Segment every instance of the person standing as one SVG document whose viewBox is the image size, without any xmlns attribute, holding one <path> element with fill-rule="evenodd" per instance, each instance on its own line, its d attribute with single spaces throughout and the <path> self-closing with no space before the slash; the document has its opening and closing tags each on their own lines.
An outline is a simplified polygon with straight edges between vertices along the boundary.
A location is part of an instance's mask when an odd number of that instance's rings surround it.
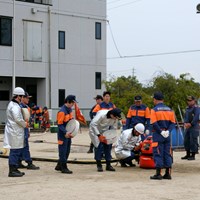
<svg viewBox="0 0 200 200">
<path fill-rule="evenodd" d="M 186 151 L 186 155 L 180 159 L 192 160 L 195 160 L 195 154 L 198 153 L 198 145 L 199 127 L 199 117 L 200 115 L 199 108 L 196 104 L 196 100 L 194 96 L 188 96 L 187 98 L 187 102 L 188 106 L 186 109 L 184 120 L 185 133 L 184 140 L 184 147 Z"/>
<path fill-rule="evenodd" d="M 148 107 L 142 103 L 142 97 L 139 95 L 138 95 L 134 97 L 134 104 L 129 108 L 127 116 L 125 129 L 129 129 L 134 127 L 136 124 L 141 123 L 145 126 L 145 133 L 147 136 L 150 132 L 150 111 Z"/>
<path fill-rule="evenodd" d="M 8 164 L 9 162 L 9 171 L 8 176 L 11 177 L 21 177 L 26 174 L 25 173 L 18 170 L 18 165 L 21 157 L 23 146 L 24 148 L 24 128 L 29 126 L 28 125 L 28 121 L 24 121 L 21 110 L 19 103 L 20 104 L 22 98 L 25 94 L 24 90 L 20 87 L 16 87 L 13 91 L 13 96 L 12 100 L 8 104 L 6 113 L 7 117 L 7 121 L 5 127 L 4 138 L 4 142 L 3 144 L 4 148 L 9 148 L 10 150 Z"/>
<path fill-rule="evenodd" d="M 32 170 L 36 170 L 40 169 L 40 168 L 34 165 L 32 161 L 31 154 L 30 156 L 29 142 L 28 140 L 30 136 L 30 132 L 29 128 L 25 127 L 24 130 L 24 143 L 25 145 L 23 149 L 22 150 L 22 156 L 20 161 L 19 164 L 18 168 L 26 168 Z M 22 97 L 20 105 L 21 108 L 26 108 L 30 114 L 30 109 L 28 105 L 29 103 L 29 98 L 33 97 L 32 96 L 28 96 L 30 95 L 26 92 L 25 91 L 25 95 Z M 22 160 L 26 160 L 25 161 L 28 165 L 26 166 L 22 164 Z"/>
<path fill-rule="evenodd" d="M 93 113 L 93 109 L 95 108 L 97 104 L 101 104 L 103 101 L 103 97 L 101 95 L 97 95 L 94 99 L 96 100 L 96 104 L 92 107 L 89 113 L 89 114 L 91 121 L 94 117 Z M 94 146 L 92 142 L 90 143 L 90 147 L 87 153 L 93 153 L 93 150 Z"/>
<path fill-rule="evenodd" d="M 142 123 L 137 123 L 133 128 L 129 129 L 123 131 L 118 139 L 115 149 L 115 153 L 117 160 L 118 158 L 121 165 L 121 167 L 127 167 L 127 163 L 130 167 L 132 167 L 136 166 L 132 163 L 132 160 L 136 158 L 135 152 L 138 152 L 140 149 L 141 139 L 141 135 L 144 134 L 145 127 L 144 126 Z"/>
<path fill-rule="evenodd" d="M 42 125 L 41 126 L 44 130 L 44 132 L 48 132 L 50 127 L 49 112 L 47 107 L 46 106 L 43 108 L 42 117 Z"/>
<path fill-rule="evenodd" d="M 95 147 L 95 158 L 97 165 L 97 170 L 98 172 L 102 172 L 103 170 L 101 162 L 102 156 L 102 149 L 104 153 L 105 154 L 106 166 L 106 170 L 109 171 L 115 171 L 115 170 L 111 165 L 111 156 L 112 144 L 107 144 L 107 141 L 103 133 L 108 130 L 115 129 L 113 130 L 117 129 L 117 124 L 119 119 L 121 119 L 121 110 L 117 108 L 110 110 L 102 110 L 98 111 L 96 115 L 91 122 L 89 128 L 89 134 L 93 143 Z"/>
<path fill-rule="evenodd" d="M 102 103 L 96 105 L 92 112 L 93 118 L 99 110 L 110 110 L 116 108 L 116 106 L 111 102 L 110 101 L 111 97 L 111 93 L 109 91 L 105 91 L 103 94 L 103 102 L 100 102 Z"/>
<path fill-rule="evenodd" d="M 150 117 L 153 128 L 152 133 L 153 131 L 153 141 L 152 145 L 153 149 L 153 157 L 155 162 L 156 168 L 156 174 L 150 177 L 150 179 L 155 180 L 168 179 L 172 179 L 171 175 L 171 171 L 172 163 L 170 134 L 173 128 L 174 130 L 175 126 L 175 116 L 173 111 L 167 106 L 163 103 L 164 101 L 164 97 L 162 93 L 160 92 L 155 92 L 153 97 L 153 101 L 155 106 L 151 111 L 151 115 Z M 161 173 L 161 169 L 166 168 L 165 173 L 162 177 Z"/>
<path fill-rule="evenodd" d="M 62 172 L 60 173 L 70 174 L 74 173 L 72 171 L 68 169 L 67 165 L 67 161 L 70 153 L 71 143 L 72 134 L 66 130 L 66 126 L 68 122 L 72 119 L 73 119 L 72 107 L 73 107 L 76 101 L 76 97 L 73 95 L 68 95 L 65 99 L 64 104 L 60 109 L 60 110 L 57 114 L 58 133 L 58 146 L 59 158 L 56 168 L 55 166 L 55 170 L 60 171 Z"/>
</svg>

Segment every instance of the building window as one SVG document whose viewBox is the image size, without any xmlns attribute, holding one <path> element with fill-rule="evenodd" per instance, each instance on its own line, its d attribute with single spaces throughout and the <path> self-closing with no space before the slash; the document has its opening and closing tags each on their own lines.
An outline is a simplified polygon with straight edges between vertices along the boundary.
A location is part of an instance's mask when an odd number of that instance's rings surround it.
<svg viewBox="0 0 200 200">
<path fill-rule="evenodd" d="M 26 2 L 39 4 L 50 5 L 52 5 L 52 0 L 18 0 L 16 1 L 21 1 Z"/>
<path fill-rule="evenodd" d="M 59 100 L 59 105 L 57 106 L 61 107 L 64 103 L 65 97 L 65 89 L 59 89 L 59 98 L 58 102 Z"/>
<path fill-rule="evenodd" d="M 97 39 L 101 40 L 101 23 L 97 22 L 95 24 L 95 39 Z"/>
<path fill-rule="evenodd" d="M 95 75 L 95 89 L 101 89 L 101 72 L 96 72 Z"/>
<path fill-rule="evenodd" d="M 9 91 L 6 91 L 0 90 L 0 101 L 9 101 Z"/>
<path fill-rule="evenodd" d="M 59 49 L 65 49 L 65 31 L 59 31 L 59 35 L 58 39 L 59 41 L 58 40 L 59 45 Z"/>
<path fill-rule="evenodd" d="M 41 62 L 42 60 L 42 23 L 40 22 L 24 21 L 24 60 L 29 61 L 36 61 Z"/>
<path fill-rule="evenodd" d="M 12 46 L 12 19 L 7 17 L 0 17 L 0 45 L 11 46 Z"/>
</svg>

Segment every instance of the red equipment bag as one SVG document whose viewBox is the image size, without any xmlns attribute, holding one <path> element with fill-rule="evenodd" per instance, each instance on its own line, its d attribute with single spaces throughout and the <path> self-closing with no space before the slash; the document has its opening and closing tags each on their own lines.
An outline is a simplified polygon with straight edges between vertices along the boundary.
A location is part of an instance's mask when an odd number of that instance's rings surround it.
<svg viewBox="0 0 200 200">
<path fill-rule="evenodd" d="M 149 136 L 143 141 L 141 149 L 141 154 L 139 160 L 139 164 L 140 168 L 144 168 L 153 169 L 155 168 L 155 163 L 153 157 L 152 139 L 152 136 Z"/>
</svg>

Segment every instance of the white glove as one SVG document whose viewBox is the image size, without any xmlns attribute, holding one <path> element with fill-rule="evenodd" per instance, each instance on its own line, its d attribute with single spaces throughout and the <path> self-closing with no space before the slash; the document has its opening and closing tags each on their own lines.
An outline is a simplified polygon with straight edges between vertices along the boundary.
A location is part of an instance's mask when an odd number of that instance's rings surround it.
<svg viewBox="0 0 200 200">
<path fill-rule="evenodd" d="M 169 137 L 169 131 L 163 131 L 162 130 L 161 135 L 165 138 Z"/>
<path fill-rule="evenodd" d="M 150 133 L 149 129 L 148 131 L 147 129 L 145 132 L 146 135 L 149 135 Z"/>
</svg>

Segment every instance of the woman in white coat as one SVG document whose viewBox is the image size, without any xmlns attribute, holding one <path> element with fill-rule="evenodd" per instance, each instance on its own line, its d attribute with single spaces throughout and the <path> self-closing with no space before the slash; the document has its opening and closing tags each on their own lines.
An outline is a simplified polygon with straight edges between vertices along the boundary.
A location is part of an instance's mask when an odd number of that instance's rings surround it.
<svg viewBox="0 0 200 200">
<path fill-rule="evenodd" d="M 7 120 L 5 128 L 4 137 L 4 145 L 3 143 L 4 148 L 8 148 L 10 149 L 9 158 L 9 172 L 8 176 L 11 177 L 20 177 L 24 175 L 25 174 L 24 172 L 20 172 L 17 168 L 18 168 L 19 159 L 21 158 L 22 150 L 24 146 L 24 128 L 28 126 L 28 122 L 24 121 L 19 103 L 20 103 L 22 98 L 25 94 L 24 90 L 20 87 L 16 87 L 13 92 L 13 99 L 9 102 L 6 113 L 7 115 Z"/>
<path fill-rule="evenodd" d="M 132 162 L 133 159 L 135 159 L 135 155 L 134 151 L 138 151 L 140 147 L 141 141 L 141 134 L 144 134 L 145 127 L 144 126 L 142 123 L 138 123 L 134 128 L 128 129 L 123 131 L 118 139 L 117 144 L 115 148 L 115 154 L 121 165 L 121 167 L 127 167 L 127 163 L 130 166 L 135 166 Z"/>
</svg>

